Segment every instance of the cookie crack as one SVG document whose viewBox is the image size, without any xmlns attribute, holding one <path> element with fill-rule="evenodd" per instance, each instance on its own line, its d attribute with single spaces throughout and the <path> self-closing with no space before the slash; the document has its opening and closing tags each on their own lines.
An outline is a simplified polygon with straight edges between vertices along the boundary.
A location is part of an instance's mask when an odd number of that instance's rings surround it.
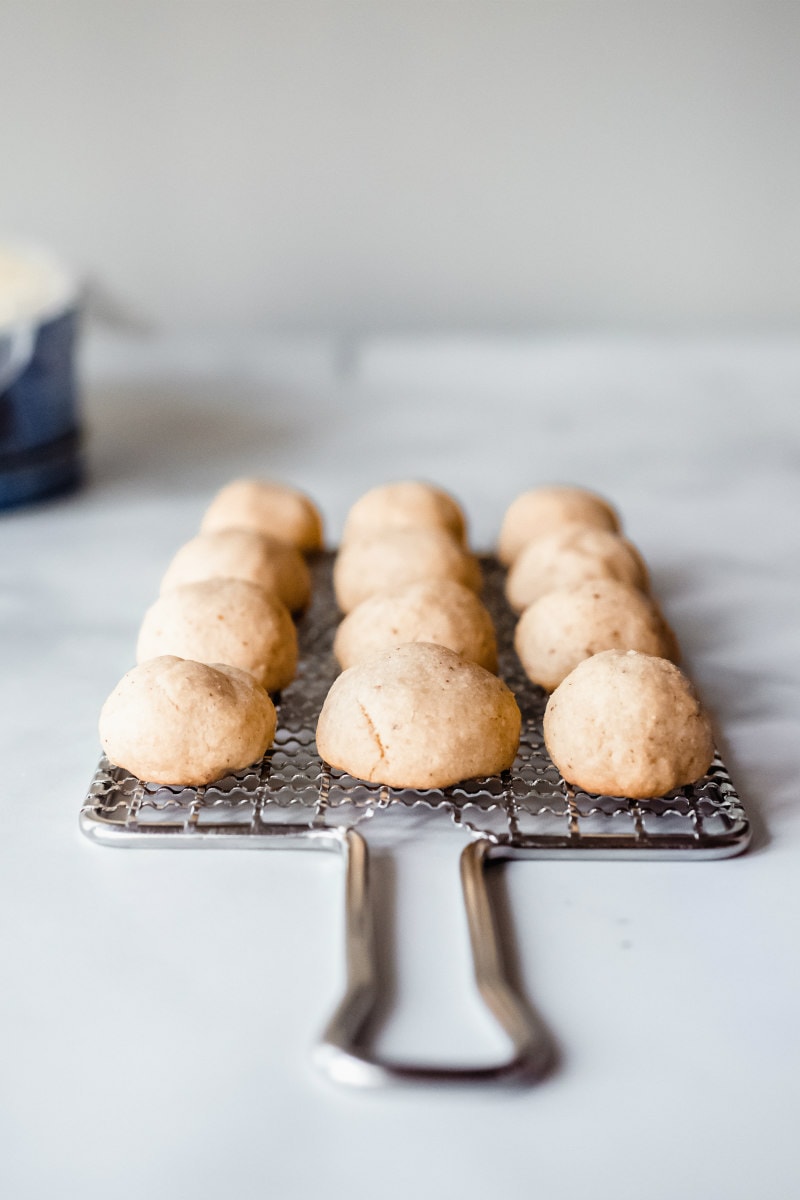
<svg viewBox="0 0 800 1200">
<path fill-rule="evenodd" d="M 380 735 L 369 713 L 364 705 L 359 701 L 359 707 L 369 730 L 370 734 L 377 746 L 381 762 L 387 763 L 388 761 L 385 749 L 382 742 Z"/>
</svg>

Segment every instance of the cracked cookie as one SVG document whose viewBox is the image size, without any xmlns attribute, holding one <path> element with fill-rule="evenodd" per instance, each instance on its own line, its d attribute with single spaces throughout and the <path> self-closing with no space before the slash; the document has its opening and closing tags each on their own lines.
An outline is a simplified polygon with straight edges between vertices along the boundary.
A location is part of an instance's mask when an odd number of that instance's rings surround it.
<svg viewBox="0 0 800 1200">
<path fill-rule="evenodd" d="M 267 693 L 248 672 L 226 665 L 208 665 L 171 656 L 162 656 L 143 663 L 126 674 L 103 705 L 100 718 L 100 737 L 108 759 L 144 781 L 174 786 L 202 786 L 260 760 L 275 736 L 276 711 Z"/>
<path fill-rule="evenodd" d="M 317 728 L 317 747 L 323 760 L 357 778 L 401 788 L 442 788 L 473 777 L 496 775 L 512 765 L 519 743 L 521 716 L 512 692 L 496 676 L 448 648 L 428 643 L 407 643 L 347 670 L 333 683 L 321 711 Z"/>
</svg>

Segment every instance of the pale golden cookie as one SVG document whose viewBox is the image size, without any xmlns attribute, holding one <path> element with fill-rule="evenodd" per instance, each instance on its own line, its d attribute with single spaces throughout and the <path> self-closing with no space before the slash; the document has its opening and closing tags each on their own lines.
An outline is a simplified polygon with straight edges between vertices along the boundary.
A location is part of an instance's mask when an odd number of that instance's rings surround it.
<svg viewBox="0 0 800 1200">
<path fill-rule="evenodd" d="M 279 597 L 292 613 L 302 610 L 308 605 L 311 593 L 311 576 L 305 560 L 297 549 L 277 539 L 246 530 L 224 530 L 199 535 L 179 549 L 169 566 L 161 584 L 161 594 L 183 584 L 214 578 L 238 578 L 257 584 L 266 591 Z"/>
<path fill-rule="evenodd" d="M 534 682 L 551 692 L 582 660 L 608 649 L 631 650 L 675 660 L 678 652 L 674 635 L 653 601 L 638 590 L 615 580 L 593 580 L 572 588 L 549 591 L 524 611 L 516 627 L 514 644 L 527 675 Z"/>
<path fill-rule="evenodd" d="M 138 663 L 164 654 L 211 664 L 223 663 L 249 671 L 267 691 L 276 691 L 288 685 L 296 671 L 298 651 L 296 628 L 288 610 L 282 601 L 256 584 L 236 579 L 212 579 L 184 585 L 164 593 L 146 613 L 140 632 L 137 647 Z"/>
<path fill-rule="evenodd" d="M 669 661 L 631 651 L 607 650 L 583 661 L 560 685 L 549 699 L 544 719 L 544 736 L 548 752 L 566 780 L 587 792 L 642 799 L 659 796 L 704 777 L 714 755 L 711 726 L 688 679 Z"/>
<path fill-rule="evenodd" d="M 443 530 L 414 528 L 393 530 L 353 539 L 342 546 L 334 565 L 333 578 L 337 601 L 342 612 L 349 612 L 364 600 L 379 591 L 391 590 L 420 580 L 452 579 L 478 592 L 482 586 L 480 568 L 475 557 L 463 549 L 452 536 Z"/>
<path fill-rule="evenodd" d="M 365 600 L 347 615 L 337 629 L 333 649 L 341 666 L 346 668 L 406 642 L 429 642 L 445 646 L 493 672 L 497 670 L 497 651 L 495 631 L 490 614 L 472 590 L 452 580 L 439 580 L 413 583 L 391 591 L 379 592 Z"/>
<path fill-rule="evenodd" d="M 146 661 L 127 673 L 104 703 L 100 718 L 100 737 L 108 759 L 144 781 L 176 786 L 202 786 L 260 760 L 275 736 L 276 712 L 267 693 L 248 672 L 226 665 L 212 666 L 168 655 Z"/>
<path fill-rule="evenodd" d="M 648 586 L 648 574 L 642 558 L 631 542 L 609 531 L 575 523 L 566 525 L 560 530 L 527 543 L 518 555 L 509 571 L 506 583 L 506 595 L 510 605 L 519 613 L 548 591 L 573 586 L 592 579 L 614 579 L 645 591 Z"/>
<path fill-rule="evenodd" d="M 601 497 L 583 488 L 552 485 L 529 490 L 518 496 L 509 507 L 503 519 L 498 544 L 498 556 L 505 565 L 510 565 L 528 541 L 557 530 L 565 523 L 577 521 L 583 524 L 615 532 L 620 529 L 619 516 L 611 505 Z"/>
<path fill-rule="evenodd" d="M 519 741 L 521 716 L 512 692 L 496 676 L 443 646 L 411 642 L 345 671 L 332 685 L 319 716 L 316 745 L 323 760 L 357 778 L 400 788 L 441 788 L 478 776 L 495 775 L 513 764 Z"/>
<path fill-rule="evenodd" d="M 283 484 L 256 479 L 239 479 L 228 484 L 214 497 L 201 522 L 201 532 L 206 533 L 232 528 L 247 529 L 277 538 L 305 552 L 319 550 L 323 544 L 323 524 L 319 509 L 305 493 Z"/>
<path fill-rule="evenodd" d="M 463 511 L 454 498 L 442 489 L 427 483 L 415 481 L 399 481 L 373 488 L 358 499 L 350 510 L 345 523 L 342 541 L 399 528 L 431 527 L 444 529 L 449 532 L 462 544 L 466 544 L 466 524 Z"/>
</svg>

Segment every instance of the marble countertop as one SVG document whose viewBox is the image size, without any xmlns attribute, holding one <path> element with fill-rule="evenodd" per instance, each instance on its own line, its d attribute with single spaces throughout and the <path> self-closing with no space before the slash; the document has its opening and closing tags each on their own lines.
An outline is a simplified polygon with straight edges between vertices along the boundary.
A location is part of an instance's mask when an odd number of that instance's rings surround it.
<svg viewBox="0 0 800 1200">
<path fill-rule="evenodd" d="M 798 717 L 800 684 L 797 515 L 800 510 L 800 343 L 786 340 L 390 339 L 126 338 L 93 332 L 83 347 L 89 480 L 73 497 L 0 515 L 2 815 L 0 890 L 4 982 L 0 991 L 0 1186 L 8 1197 L 313 1197 L 337 1191 L 392 1200 L 410 1195 L 637 1198 L 790 1196 L 800 1187 L 794 1141 L 800 1050 Z M 714 715 L 726 761 L 755 827 L 755 844 L 741 859 L 693 863 L 522 862 L 499 869 L 492 885 L 522 986 L 559 1045 L 559 1066 L 540 1086 L 518 1090 L 343 1090 L 315 1074 L 308 1050 L 337 1000 L 343 981 L 342 877 L 335 857 L 303 855 L 129 853 L 93 846 L 79 834 L 76 815 L 99 754 L 96 723 L 101 702 L 131 663 L 138 624 L 172 552 L 193 534 L 212 491 L 233 476 L 252 473 L 284 478 L 312 492 L 326 514 L 332 544 L 356 495 L 386 478 L 427 477 L 454 491 L 468 509 L 475 546 L 489 548 L 509 500 L 526 487 L 550 480 L 576 481 L 613 497 L 652 570 L 654 588 L 681 640 L 687 667 Z M 379 873 L 387 940 L 395 963 L 379 1045 L 387 1054 L 491 1059 L 499 1049 L 473 992 L 455 856 L 437 846 L 402 853 Z"/>
</svg>

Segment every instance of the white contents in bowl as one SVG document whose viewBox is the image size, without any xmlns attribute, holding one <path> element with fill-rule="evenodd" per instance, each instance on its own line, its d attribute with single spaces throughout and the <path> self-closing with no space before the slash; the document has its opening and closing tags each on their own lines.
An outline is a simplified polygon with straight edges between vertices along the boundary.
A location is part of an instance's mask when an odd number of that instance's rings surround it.
<svg viewBox="0 0 800 1200">
<path fill-rule="evenodd" d="M 37 249 L 0 243 L 0 330 L 20 324 L 38 323 L 51 315 L 55 315 L 69 306 L 74 297 L 74 285 L 67 273 L 47 252 Z"/>
</svg>

